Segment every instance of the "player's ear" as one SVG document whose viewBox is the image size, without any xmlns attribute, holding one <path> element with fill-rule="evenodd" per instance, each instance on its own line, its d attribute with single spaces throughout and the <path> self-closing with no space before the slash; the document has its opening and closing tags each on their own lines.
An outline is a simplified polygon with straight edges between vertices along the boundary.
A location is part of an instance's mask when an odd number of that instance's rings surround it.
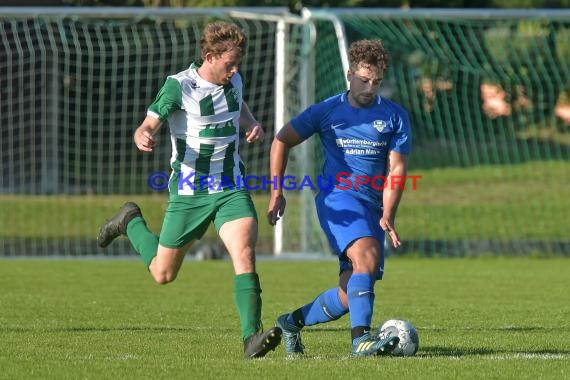
<svg viewBox="0 0 570 380">
<path fill-rule="evenodd" d="M 353 73 L 352 75 L 352 73 L 350 69 L 348 69 L 347 72 L 346 77 L 349 82 L 351 81 Z"/>
<path fill-rule="evenodd" d="M 204 62 L 212 63 L 213 57 L 214 59 L 214 54 L 211 52 L 207 52 L 204 57 Z"/>
</svg>

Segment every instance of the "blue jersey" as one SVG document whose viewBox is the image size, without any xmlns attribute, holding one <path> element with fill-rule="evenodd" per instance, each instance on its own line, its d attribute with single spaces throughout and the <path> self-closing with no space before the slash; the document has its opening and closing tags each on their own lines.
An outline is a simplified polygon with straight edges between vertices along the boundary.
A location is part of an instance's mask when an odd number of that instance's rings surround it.
<svg viewBox="0 0 570 380">
<path fill-rule="evenodd" d="M 355 108 L 349 103 L 346 92 L 313 105 L 291 120 L 292 127 L 304 140 L 317 133 L 322 143 L 325 158 L 320 179 L 322 185 L 319 185 L 321 191 L 350 191 L 357 197 L 381 206 L 382 194 L 387 168 L 389 150 L 408 155 L 411 149 L 411 131 L 407 112 L 399 105 L 378 95 L 373 104 L 365 108 Z"/>
</svg>

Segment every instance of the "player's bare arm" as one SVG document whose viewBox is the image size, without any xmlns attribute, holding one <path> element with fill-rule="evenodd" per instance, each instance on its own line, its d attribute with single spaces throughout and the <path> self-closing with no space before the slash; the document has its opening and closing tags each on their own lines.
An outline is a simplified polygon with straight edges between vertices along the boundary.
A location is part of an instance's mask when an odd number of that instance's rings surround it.
<svg viewBox="0 0 570 380">
<path fill-rule="evenodd" d="M 397 209 L 403 194 L 407 172 L 407 156 L 393 151 L 389 152 L 389 174 L 387 177 L 387 182 L 388 184 L 383 191 L 383 214 L 380 223 L 381 228 L 391 237 L 392 245 L 396 248 L 402 244 L 394 225 Z"/>
<path fill-rule="evenodd" d="M 246 102 L 242 102 L 242 107 L 240 113 L 240 126 L 245 132 L 247 142 L 250 143 L 257 141 L 263 141 L 265 133 L 259 122 L 254 118 Z"/>
<path fill-rule="evenodd" d="M 134 134 L 134 140 L 135 144 L 140 151 L 147 152 L 152 152 L 155 141 L 154 135 L 157 133 L 160 128 L 161 124 L 162 124 L 158 118 L 148 115 L 141 124 L 136 130 Z"/>
<path fill-rule="evenodd" d="M 286 205 L 286 200 L 283 194 L 283 190 L 281 186 L 282 180 L 287 164 L 290 149 L 304 140 L 299 136 L 290 123 L 287 123 L 278 133 L 272 143 L 270 157 L 270 170 L 271 178 L 276 179 L 275 183 L 272 188 L 267 217 L 270 225 L 274 226 L 284 213 Z"/>
</svg>

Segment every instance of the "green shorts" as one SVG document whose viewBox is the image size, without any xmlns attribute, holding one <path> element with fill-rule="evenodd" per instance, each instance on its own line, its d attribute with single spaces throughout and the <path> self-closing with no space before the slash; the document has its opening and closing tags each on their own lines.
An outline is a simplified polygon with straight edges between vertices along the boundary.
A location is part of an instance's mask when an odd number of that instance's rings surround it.
<svg viewBox="0 0 570 380">
<path fill-rule="evenodd" d="M 248 191 L 244 189 L 226 191 L 214 194 L 210 194 L 186 196 L 174 195 L 170 197 L 167 207 L 159 239 L 159 245 L 170 248 L 181 248 L 192 241 L 200 239 L 206 232 L 211 222 L 213 222 L 218 233 L 223 223 L 246 217 L 252 217 L 257 220 L 256 211 Z"/>
</svg>

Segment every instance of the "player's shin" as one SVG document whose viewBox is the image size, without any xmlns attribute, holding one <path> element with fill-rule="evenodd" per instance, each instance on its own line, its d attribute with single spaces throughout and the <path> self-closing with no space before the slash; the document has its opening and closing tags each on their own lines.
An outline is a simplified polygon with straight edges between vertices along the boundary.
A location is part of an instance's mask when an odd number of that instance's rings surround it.
<svg viewBox="0 0 570 380">
<path fill-rule="evenodd" d="M 300 328 L 304 326 L 309 326 L 324 323 L 338 319 L 347 313 L 348 309 L 343 306 L 338 294 L 338 288 L 334 287 L 325 291 L 317 296 L 313 301 L 296 310 L 288 316 L 287 321 L 289 323 Z"/>
<path fill-rule="evenodd" d="M 351 329 L 351 333 L 353 340 L 361 336 L 370 331 L 370 327 L 373 313 L 374 296 L 374 286 L 375 280 L 372 275 L 361 273 L 353 273 L 350 278 L 347 285 L 348 306 L 350 311 Z"/>
<path fill-rule="evenodd" d="M 236 275 L 234 279 L 234 300 L 237 307 L 240 319 L 241 325 L 242 336 L 244 339 L 258 332 L 261 327 L 261 308 L 262 310 L 261 289 L 259 279 L 257 273 L 243 273 L 245 274 Z"/>
<path fill-rule="evenodd" d="M 153 259 L 157 254 L 157 252 L 159 241 L 158 237 L 149 230 L 146 223 L 142 217 L 136 217 L 127 224 L 127 235 L 134 249 L 141 257 L 148 269 Z"/>
</svg>

